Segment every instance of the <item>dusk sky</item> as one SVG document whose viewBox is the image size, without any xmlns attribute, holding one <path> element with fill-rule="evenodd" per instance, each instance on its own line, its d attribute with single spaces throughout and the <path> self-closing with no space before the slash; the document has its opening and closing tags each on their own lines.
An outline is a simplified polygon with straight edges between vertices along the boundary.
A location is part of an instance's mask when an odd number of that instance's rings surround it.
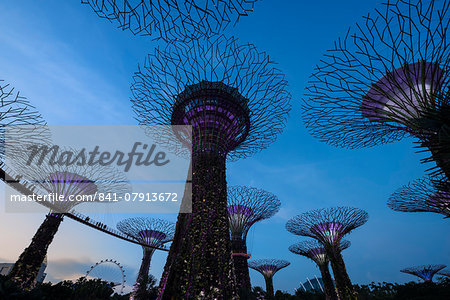
<svg viewBox="0 0 450 300">
<path fill-rule="evenodd" d="M 270 147 L 251 157 L 228 164 L 227 179 L 229 185 L 246 185 L 263 189 L 276 194 L 282 202 L 280 212 L 272 218 L 254 225 L 247 239 L 252 258 L 278 258 L 290 261 L 291 265 L 279 272 L 274 278 L 274 288 L 291 292 L 309 277 L 319 276 L 320 272 L 313 262 L 287 251 L 290 245 L 307 238 L 292 235 L 285 230 L 285 224 L 291 217 L 316 208 L 339 206 L 354 206 L 369 212 L 369 221 L 346 237 L 353 245 L 342 253 L 350 276 L 354 283 L 363 284 L 386 281 L 402 283 L 416 279 L 412 276 L 398 272 L 402 268 L 424 264 L 450 264 L 450 248 L 449 223 L 441 215 L 428 213 L 401 213 L 390 210 L 386 204 L 389 195 L 404 184 L 423 176 L 430 165 L 422 165 L 419 160 L 427 155 L 415 152 L 413 139 L 407 139 L 387 145 L 357 150 L 338 149 L 321 142 L 309 135 L 302 122 L 299 108 L 308 78 L 327 49 L 331 48 L 335 39 L 346 34 L 349 27 L 362 20 L 362 16 L 380 6 L 381 0 L 328 0 L 310 1 L 288 0 L 265 0 L 256 2 L 254 12 L 247 17 L 242 17 L 235 27 L 229 26 L 224 35 L 238 37 L 241 43 L 254 43 L 260 51 L 265 51 L 286 75 L 292 97 L 293 108 L 286 129 Z M 157 45 L 165 46 L 163 41 L 156 42 L 147 37 L 135 36 L 98 17 L 89 6 L 80 4 L 79 0 L 70 1 L 52 0 L 38 1 L 0 1 L 0 78 L 11 84 L 36 107 L 50 125 L 69 124 L 137 124 L 130 104 L 132 75 Z M 142 247 L 109 236 L 66 218 L 61 225 L 48 252 L 47 282 L 77 278 L 86 272 L 93 263 L 107 258 L 115 259 L 123 265 L 130 285 L 134 283 L 142 258 Z M 0 262 L 14 262 L 28 244 L 45 216 L 41 214 L 4 213 L 4 198 L 0 196 Z M 166 253 L 156 251 L 149 272 L 159 279 L 166 259 Z M 129 214 L 99 217 L 103 223 L 113 226 L 124 217 L 139 216 Z M 252 269 L 250 273 L 253 286 L 265 286 L 263 276 Z M 152 214 L 147 216 L 176 220 L 176 214 Z"/>
</svg>

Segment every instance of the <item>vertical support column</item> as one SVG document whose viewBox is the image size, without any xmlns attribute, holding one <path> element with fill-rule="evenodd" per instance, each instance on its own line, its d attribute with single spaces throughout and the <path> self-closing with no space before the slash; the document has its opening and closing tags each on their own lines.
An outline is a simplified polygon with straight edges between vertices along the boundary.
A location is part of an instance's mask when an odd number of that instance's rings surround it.
<svg viewBox="0 0 450 300">
<path fill-rule="evenodd" d="M 332 267 L 336 285 L 336 287 L 339 299 L 348 300 L 346 299 L 356 300 L 357 298 L 351 281 L 346 270 L 345 264 L 343 260 L 342 256 L 340 252 L 336 252 L 327 248 L 327 254 L 329 258 Z"/>
<path fill-rule="evenodd" d="M 241 237 L 237 237 L 232 239 L 231 244 L 232 242 L 233 262 L 236 278 L 236 284 L 238 292 L 241 297 L 245 297 L 245 296 L 249 297 L 249 293 L 251 292 L 251 285 L 249 272 L 248 261 L 248 256 L 244 255 L 247 254 L 247 249 L 245 241 Z"/>
<path fill-rule="evenodd" d="M 326 300 L 336 300 L 338 299 L 331 275 L 329 271 L 328 262 L 326 264 L 322 264 L 318 265 L 319 269 L 321 273 L 323 283 L 326 297 Z"/>
<path fill-rule="evenodd" d="M 152 256 L 155 250 L 154 248 L 143 247 L 143 256 L 141 264 L 132 295 L 133 299 L 140 300 L 144 300 L 141 296 L 146 294 L 146 290 L 149 273 L 151 261 Z"/>
<path fill-rule="evenodd" d="M 273 276 L 264 276 L 266 285 L 266 295 L 268 300 L 270 300 L 274 299 L 273 279 Z"/>
<path fill-rule="evenodd" d="M 42 263 L 47 253 L 47 250 L 53 239 L 63 219 L 63 214 L 49 213 L 43 223 L 42 223 L 33 237 L 30 244 L 22 253 L 8 276 L 19 284 L 23 288 L 27 290 L 31 289 L 35 286 L 38 273 Z"/>
<path fill-rule="evenodd" d="M 163 299 L 189 299 L 201 297 L 208 299 L 232 299 L 236 296 L 231 255 L 231 244 L 229 236 L 229 227 L 227 207 L 227 191 L 225 157 L 219 154 L 198 151 L 193 154 L 192 169 L 192 213 L 186 221 L 184 236 L 182 230 L 176 231 L 174 239 L 182 241 L 178 247 L 179 250 L 168 272 Z"/>
</svg>

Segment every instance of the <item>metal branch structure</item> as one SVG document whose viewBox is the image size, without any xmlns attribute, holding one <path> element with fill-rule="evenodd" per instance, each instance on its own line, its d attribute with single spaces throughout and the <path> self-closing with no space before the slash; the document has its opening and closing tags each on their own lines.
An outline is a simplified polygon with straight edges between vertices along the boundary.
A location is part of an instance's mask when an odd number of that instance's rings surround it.
<svg viewBox="0 0 450 300">
<path fill-rule="evenodd" d="M 311 211 L 298 215 L 287 222 L 286 229 L 293 234 L 312 237 L 322 243 L 330 260 L 335 279 L 338 296 L 343 299 L 356 299 L 356 295 L 353 286 L 346 270 L 345 264 L 341 254 L 340 247 L 342 238 L 353 230 L 361 226 L 367 222 L 368 218 L 368 213 L 361 209 L 349 207 L 335 207 L 331 208 L 324 208 Z"/>
<path fill-rule="evenodd" d="M 432 280 L 435 274 L 446 267 L 446 265 L 420 265 L 422 266 L 418 266 L 407 268 L 400 270 L 400 272 L 410 274 L 416 276 L 420 278 L 426 282 L 432 282 Z"/>
<path fill-rule="evenodd" d="M 321 243 L 316 240 L 306 240 L 308 241 L 303 241 L 290 246 L 289 249 L 292 253 L 304 256 L 314 261 L 318 267 L 321 273 L 322 280 L 324 285 L 325 295 L 327 300 L 331 300 L 338 299 L 334 285 L 333 280 L 329 271 L 329 259 L 327 255 L 324 247 Z M 342 251 L 350 247 L 351 243 L 346 240 L 341 240 L 339 248 L 339 251 Z"/>
<path fill-rule="evenodd" d="M 333 48 L 329 50 L 314 71 L 306 89 L 303 107 L 303 120 L 312 135 L 331 145 L 348 148 L 356 148 L 367 147 L 399 140 L 407 136 L 417 137 L 421 146 L 429 150 L 437 164 L 449 175 L 450 131 L 449 97 L 450 45 L 447 35 L 450 22 L 449 13 L 450 2 L 446 0 L 440 1 L 410 0 L 389 0 L 378 9 L 364 17 L 363 21 L 347 32 L 344 38 L 337 40 Z"/>
<path fill-rule="evenodd" d="M 30 102 L 17 91 L 3 80 L 0 79 L 0 144 L 2 148 L 0 152 L 0 160 L 3 161 L 5 153 L 5 144 L 7 143 L 8 147 L 8 151 L 13 151 L 17 153 L 21 151 L 23 146 L 37 142 L 44 142 L 48 141 L 48 133 L 45 129 L 45 121 L 40 114 L 30 103 Z"/>
<path fill-rule="evenodd" d="M 266 284 L 266 295 L 267 299 L 274 299 L 273 276 L 280 270 L 290 265 L 290 262 L 285 260 L 271 259 L 260 259 L 254 260 L 248 262 L 249 267 L 259 272 L 264 276 Z"/>
<path fill-rule="evenodd" d="M 390 208 L 396 211 L 405 212 L 430 212 L 442 214 L 446 218 L 450 217 L 450 184 L 446 178 L 437 179 L 429 177 L 425 177 L 416 180 L 402 187 L 391 195 L 387 203 Z"/>
<path fill-rule="evenodd" d="M 197 39 L 203 37 L 210 37 L 220 33 L 231 23 L 236 24 L 241 16 L 246 16 L 253 11 L 254 5 L 257 0 L 214 0 L 210 1 L 196 0 L 162 0 L 158 1 L 146 0 L 82 0 L 81 2 L 90 6 L 96 13 L 99 17 L 107 19 L 119 25 L 122 30 L 129 30 L 136 35 L 150 35 L 156 39 L 162 39 L 168 42 L 179 41 L 185 41 L 189 39 Z"/>
<path fill-rule="evenodd" d="M 155 53 L 149 56 L 143 68 L 135 73 L 132 89 L 133 95 L 132 103 L 140 125 L 192 125 L 192 137 L 188 141 L 182 132 L 175 132 L 174 136 L 187 145 L 192 144 L 192 215 L 180 214 L 174 240 L 172 244 L 161 284 L 164 299 L 187 297 L 200 297 L 226 299 L 232 298 L 235 292 L 232 267 L 227 204 L 226 159 L 235 160 L 249 156 L 269 146 L 283 130 L 290 107 L 290 96 L 284 76 L 274 65 L 266 54 L 259 51 L 251 44 L 238 45 L 236 38 L 219 37 L 212 39 L 193 40 L 188 43 L 168 45 L 164 50 L 156 49 Z"/>
<path fill-rule="evenodd" d="M 441 270 L 435 274 L 443 276 L 448 277 L 450 278 L 450 271 L 448 270 Z"/>
<path fill-rule="evenodd" d="M 106 166 L 72 163 L 64 163 L 72 158 L 79 151 L 69 147 L 60 147 L 54 148 L 53 145 L 48 146 L 41 144 L 52 154 L 39 157 L 40 160 L 34 160 L 28 165 L 29 158 L 26 153 L 19 154 L 11 161 L 12 169 L 20 171 L 25 181 L 32 192 L 38 195 L 53 195 L 56 197 L 47 197 L 41 202 L 48 202 L 51 208 L 51 214 L 60 215 L 70 212 L 75 206 L 84 203 L 101 202 L 100 197 L 94 198 L 94 196 L 99 194 L 116 193 L 118 199 L 131 190 L 131 186 L 124 173 L 112 167 Z"/>
<path fill-rule="evenodd" d="M 160 247 L 173 240 L 175 229 L 175 223 L 161 219 L 137 217 L 135 218 L 130 218 L 120 221 L 117 225 L 118 230 L 152 247 L 143 247 L 143 256 L 136 283 L 133 288 L 132 294 L 135 299 L 139 299 L 139 295 L 145 294 L 146 288 L 146 284 L 149 273 L 152 255 L 155 251 L 155 247 Z"/>
<path fill-rule="evenodd" d="M 119 196 L 130 190 L 130 185 L 123 173 L 109 167 L 94 166 L 73 164 L 65 165 L 50 162 L 52 155 L 47 155 L 40 166 L 33 164 L 27 165 L 25 156 L 18 155 L 14 167 L 28 177 L 30 190 L 37 195 L 48 196 L 48 201 L 54 209 L 50 211 L 32 239 L 31 243 L 22 253 L 16 262 L 9 276 L 24 289 L 31 289 L 36 283 L 36 277 L 50 245 L 62 222 L 64 213 L 68 212 L 75 206 L 81 203 L 99 201 L 93 198 L 96 193 L 115 193 Z M 60 149 L 59 154 L 70 151 L 74 149 Z M 75 198 L 78 196 L 88 196 L 84 200 Z"/>
<path fill-rule="evenodd" d="M 236 278 L 237 287 L 241 294 L 251 290 L 251 286 L 247 260 L 251 257 L 247 252 L 246 239 L 249 229 L 257 222 L 274 216 L 279 210 L 281 203 L 279 199 L 273 194 L 263 190 L 255 188 L 243 186 L 234 186 L 228 188 L 228 215 L 231 237 L 231 245 L 234 267 Z"/>
</svg>

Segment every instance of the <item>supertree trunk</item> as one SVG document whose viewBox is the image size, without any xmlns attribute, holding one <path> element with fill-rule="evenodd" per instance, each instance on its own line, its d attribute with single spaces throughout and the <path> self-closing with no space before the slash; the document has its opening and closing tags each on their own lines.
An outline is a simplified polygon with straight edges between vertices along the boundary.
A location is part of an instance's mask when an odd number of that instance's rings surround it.
<svg viewBox="0 0 450 300">
<path fill-rule="evenodd" d="M 36 283 L 36 278 L 47 253 L 47 250 L 53 239 L 63 219 L 62 214 L 48 214 L 46 218 L 37 231 L 35 235 L 34 235 L 30 244 L 22 253 L 14 265 L 9 276 L 12 280 L 18 283 L 23 289 L 28 290 L 33 288 Z"/>
<path fill-rule="evenodd" d="M 332 267 L 336 285 L 337 293 L 340 300 L 356 300 L 357 298 L 350 279 L 346 270 L 345 264 L 343 260 L 342 256 L 340 252 L 336 253 L 335 251 L 327 251 L 327 255 L 329 256 L 331 265 Z"/>
<path fill-rule="evenodd" d="M 249 293 L 251 290 L 251 285 L 249 272 L 248 261 L 248 257 L 244 255 L 247 251 L 246 243 L 240 238 L 238 239 L 232 239 L 231 243 L 232 245 L 232 252 L 234 253 L 233 258 L 233 262 L 236 279 L 236 285 L 240 295 L 244 295 L 245 293 Z"/>
<path fill-rule="evenodd" d="M 271 276 L 264 276 L 266 285 L 266 298 L 267 300 L 271 300 L 274 299 L 274 294 L 273 281 L 273 277 Z"/>
<path fill-rule="evenodd" d="M 187 229 L 187 225 L 192 216 L 192 213 L 185 213 L 182 211 L 186 211 L 188 207 L 188 201 L 191 201 L 191 197 L 187 195 L 191 192 L 191 187 L 192 181 L 188 180 L 185 186 L 184 195 L 183 193 L 182 201 L 176 224 L 173 242 L 171 244 L 162 275 L 159 286 L 160 293 L 157 300 L 161 300 L 165 290 L 168 278 L 171 268 L 179 254 L 182 244 L 186 235 Z M 187 178 L 191 180 L 192 168 L 192 162 L 191 162 L 188 173 Z"/>
<path fill-rule="evenodd" d="M 207 299 L 232 299 L 235 295 L 233 277 L 233 271 L 231 259 L 231 244 L 229 236 L 229 229 L 227 209 L 226 175 L 225 156 L 204 152 L 193 154 L 192 193 L 192 213 L 187 221 L 185 235 L 180 237 L 175 234 L 174 240 L 183 240 L 179 248 L 179 252 L 170 268 L 163 295 L 163 299 L 189 299 L 203 297 Z"/>
<path fill-rule="evenodd" d="M 338 299 L 337 295 L 330 272 L 329 271 L 328 263 L 324 264 L 318 265 L 320 270 L 323 283 L 325 292 L 326 300 L 336 300 Z"/>
<path fill-rule="evenodd" d="M 147 285 L 147 283 L 152 256 L 154 252 L 154 249 L 153 249 L 145 247 L 143 249 L 143 256 L 141 264 L 137 278 L 135 286 L 135 290 L 133 291 L 134 297 L 135 300 L 144 300 L 143 295 L 146 295 Z"/>
<path fill-rule="evenodd" d="M 168 255 L 160 283 L 159 288 L 161 292 L 158 299 L 171 299 L 166 297 L 163 298 L 163 295 L 166 295 L 171 292 L 171 288 L 167 285 L 168 281 L 170 272 L 178 257 L 182 248 L 182 246 L 185 242 L 184 238 L 187 234 L 187 223 L 191 220 L 192 214 L 190 213 L 180 213 L 178 216 L 175 230 L 174 239 L 170 247 Z"/>
</svg>

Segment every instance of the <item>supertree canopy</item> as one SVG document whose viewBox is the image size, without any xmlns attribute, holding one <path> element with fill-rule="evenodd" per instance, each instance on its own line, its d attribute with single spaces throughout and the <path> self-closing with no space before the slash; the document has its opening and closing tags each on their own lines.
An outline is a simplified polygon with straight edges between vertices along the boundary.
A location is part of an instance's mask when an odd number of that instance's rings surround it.
<svg viewBox="0 0 450 300">
<path fill-rule="evenodd" d="M 419 277 L 425 281 L 426 282 L 431 282 L 435 274 L 446 267 L 446 265 L 422 265 L 420 266 L 412 267 L 403 269 L 399 272 L 401 272 L 413 275 Z"/>
<path fill-rule="evenodd" d="M 146 280 L 149 274 L 151 259 L 156 247 L 160 247 L 164 244 L 173 240 L 175 228 L 175 224 L 172 222 L 160 219 L 137 217 L 135 218 L 131 218 L 120 221 L 117 225 L 117 229 L 126 234 L 152 247 L 143 247 L 143 258 L 134 289 L 133 294 L 142 295 L 146 290 Z"/>
<path fill-rule="evenodd" d="M 191 125 L 193 138 L 192 145 L 194 152 L 218 152 L 232 161 L 249 156 L 269 146 L 283 130 L 291 107 L 290 102 L 291 96 L 287 90 L 287 84 L 282 73 L 277 69 L 266 53 L 258 51 L 254 45 L 248 44 L 239 45 L 236 38 L 227 38 L 221 36 L 211 39 L 201 39 L 182 44 L 169 44 L 163 49 L 157 48 L 154 54 L 149 54 L 144 67 L 135 73 L 132 89 L 133 95 L 132 103 L 140 125 Z"/>
<path fill-rule="evenodd" d="M 448 174 L 450 121 L 448 92 L 450 60 L 450 45 L 447 33 L 450 22 L 449 13 L 449 1 L 389 0 L 381 8 L 366 16 L 361 24 L 357 24 L 344 38 L 336 41 L 334 47 L 330 49 L 315 70 L 306 90 L 303 108 L 303 118 L 307 127 L 314 136 L 332 145 L 349 148 L 367 147 L 390 142 L 412 135 L 419 139 L 421 146 L 428 148 L 437 164 Z"/>
<path fill-rule="evenodd" d="M 441 275 L 446 277 L 450 277 L 450 271 L 448 270 L 441 270 L 435 274 Z"/>
<path fill-rule="evenodd" d="M 290 246 L 289 250 L 293 253 L 304 256 L 314 261 L 317 265 L 321 273 L 322 281 L 323 281 L 326 299 L 333 300 L 338 298 L 336 292 L 330 272 L 329 271 L 329 266 L 328 268 L 329 260 L 324 247 L 321 243 L 316 240 L 307 240 L 295 244 Z M 350 247 L 350 242 L 346 240 L 341 240 L 339 248 L 340 251 L 344 250 Z"/>
<path fill-rule="evenodd" d="M 22 172 L 30 182 L 31 189 L 34 194 L 44 196 L 53 195 L 47 202 L 39 202 L 46 206 L 53 207 L 33 237 L 29 246 L 24 250 L 15 264 L 9 275 L 13 280 L 19 283 L 22 288 L 29 289 L 35 285 L 39 269 L 47 253 L 48 248 L 52 241 L 63 219 L 64 213 L 69 212 L 76 205 L 86 202 L 93 202 L 97 200 L 93 198 L 96 193 L 115 193 L 119 196 L 131 189 L 124 173 L 108 167 L 72 164 L 59 164 L 50 162 L 52 155 L 47 155 L 41 165 L 27 165 L 25 156 L 19 157 L 14 161 Z M 75 151 L 72 149 L 60 149 L 59 154 L 69 151 Z M 82 199 L 78 197 L 87 197 Z"/>
<path fill-rule="evenodd" d="M 297 216 L 289 220 L 286 225 L 286 229 L 291 233 L 302 236 L 308 236 L 314 238 L 323 244 L 327 255 L 330 260 L 335 279 L 337 292 L 339 297 L 345 299 L 353 299 L 356 297 L 341 254 L 340 247 L 342 238 L 356 228 L 366 223 L 368 219 L 368 213 L 361 209 L 349 207 L 335 207 L 333 208 L 326 208 L 310 211 Z"/>
<path fill-rule="evenodd" d="M 192 213 L 182 225 L 180 218 L 177 226 L 183 226 L 183 230 L 177 230 L 170 251 L 161 285 L 165 297 L 196 297 L 203 293 L 206 298 L 231 298 L 234 290 L 227 206 L 226 159 L 234 160 L 248 156 L 268 146 L 284 128 L 290 106 L 290 95 L 285 88 L 287 84 L 282 73 L 276 69 L 265 53 L 260 53 L 252 44 L 238 45 L 236 39 L 220 37 L 212 39 L 193 40 L 188 43 L 169 45 L 149 56 L 144 68 L 135 74 L 132 88 L 133 96 L 132 103 L 141 125 L 192 125 L 192 139 L 185 141 L 185 135 L 174 132 L 179 139 L 187 144 L 192 143 Z"/>
<path fill-rule="evenodd" d="M 399 189 L 391 195 L 388 201 L 388 206 L 395 211 L 408 212 L 430 212 L 442 214 L 446 218 L 450 217 L 450 184 L 445 177 L 439 178 L 423 177 L 425 178 L 418 179 Z"/>
<path fill-rule="evenodd" d="M 3 164 L 5 156 L 5 143 L 7 143 L 9 151 L 14 152 L 20 152 L 25 145 L 35 142 L 46 142 L 48 139 L 48 133 L 44 129 L 45 121 L 25 97 L 21 96 L 20 93 L 0 79 L 0 163 Z"/>
<path fill-rule="evenodd" d="M 81 2 L 89 5 L 97 14 L 100 18 L 105 18 L 118 24 L 120 29 L 129 30 L 134 34 L 149 35 L 157 39 L 161 38 L 167 41 L 173 41 L 200 38 L 204 36 L 211 36 L 219 33 L 223 30 L 231 23 L 236 23 L 241 16 L 247 16 L 249 12 L 253 11 L 254 4 L 258 0 L 214 0 L 210 1 L 198 0 L 162 0 L 158 1 L 148 0 L 82 0 Z"/>
<path fill-rule="evenodd" d="M 266 295 L 269 299 L 273 299 L 274 295 L 273 282 L 273 276 L 280 270 L 290 265 L 290 262 L 284 260 L 272 259 L 260 259 L 254 260 L 248 262 L 249 267 L 259 272 L 264 276 L 266 283 Z"/>
<path fill-rule="evenodd" d="M 251 290 L 251 286 L 247 260 L 250 256 L 247 252 L 246 240 L 247 234 L 252 225 L 259 221 L 270 218 L 278 212 L 281 204 L 280 200 L 273 194 L 260 189 L 242 186 L 234 186 L 228 188 L 228 215 L 231 237 L 231 242 L 233 261 L 238 289 Z"/>
</svg>

